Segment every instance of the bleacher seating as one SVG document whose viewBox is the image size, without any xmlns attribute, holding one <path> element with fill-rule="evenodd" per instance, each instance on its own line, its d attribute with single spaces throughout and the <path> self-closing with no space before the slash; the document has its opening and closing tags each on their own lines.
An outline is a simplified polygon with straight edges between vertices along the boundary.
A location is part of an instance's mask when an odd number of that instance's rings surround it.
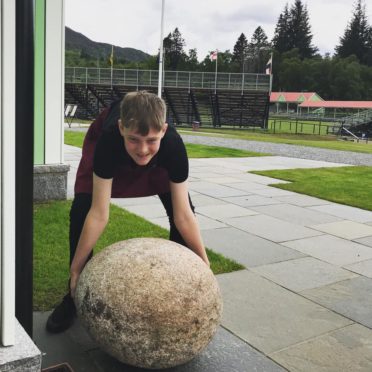
<svg viewBox="0 0 372 372">
<path fill-rule="evenodd" d="M 265 91 L 244 91 L 244 93 L 234 90 L 217 90 L 216 95 L 213 89 L 164 88 L 163 97 L 167 104 L 167 121 L 176 125 L 191 126 L 193 121 L 198 121 L 203 126 L 230 126 L 242 128 L 247 127 L 266 127 L 268 118 L 269 100 L 269 93 Z M 136 87 L 116 85 L 111 89 L 111 85 L 93 84 L 88 85 L 65 83 L 65 102 L 79 105 L 76 115 L 77 118 L 93 118 L 113 101 L 122 98 L 127 92 L 136 90 Z M 153 87 L 142 86 L 137 89 L 144 89 L 157 94 L 157 90 Z"/>
</svg>

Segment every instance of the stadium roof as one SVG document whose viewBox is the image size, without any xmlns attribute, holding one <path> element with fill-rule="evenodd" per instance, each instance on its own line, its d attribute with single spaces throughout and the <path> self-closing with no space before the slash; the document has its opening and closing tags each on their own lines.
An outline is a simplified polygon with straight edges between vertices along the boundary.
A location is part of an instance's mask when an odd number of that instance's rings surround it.
<svg viewBox="0 0 372 372">
<path fill-rule="evenodd" d="M 317 93 L 313 92 L 272 92 L 270 96 L 270 102 L 294 103 L 299 103 L 307 101 L 321 101 L 323 100 Z"/>
<path fill-rule="evenodd" d="M 317 101 L 319 102 L 311 101 L 305 101 L 298 106 L 302 108 L 304 107 L 315 108 L 339 108 L 360 109 L 372 109 L 372 101 Z"/>
</svg>

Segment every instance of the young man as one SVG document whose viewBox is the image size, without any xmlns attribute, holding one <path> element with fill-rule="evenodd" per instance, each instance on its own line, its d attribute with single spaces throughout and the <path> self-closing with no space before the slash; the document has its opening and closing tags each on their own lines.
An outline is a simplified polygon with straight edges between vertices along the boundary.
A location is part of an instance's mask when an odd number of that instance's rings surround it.
<svg viewBox="0 0 372 372">
<path fill-rule="evenodd" d="M 83 151 L 77 174 L 75 186 L 75 196 L 70 213 L 70 290 L 48 319 L 46 329 L 54 333 L 65 331 L 72 324 L 76 314 L 73 298 L 78 278 L 86 263 L 92 255 L 92 250 L 103 231 L 109 219 L 110 197 L 137 197 L 158 195 L 166 210 L 170 223 L 170 240 L 177 242 L 190 248 L 209 266 L 209 263 L 188 191 L 187 183 L 188 173 L 188 160 L 184 144 L 175 129 L 165 123 L 166 106 L 163 100 L 154 94 L 143 91 L 128 93 L 121 103 L 114 103 L 111 108 L 103 111 L 90 127 L 84 140 Z M 125 220 L 122 226 L 125 230 Z"/>
</svg>

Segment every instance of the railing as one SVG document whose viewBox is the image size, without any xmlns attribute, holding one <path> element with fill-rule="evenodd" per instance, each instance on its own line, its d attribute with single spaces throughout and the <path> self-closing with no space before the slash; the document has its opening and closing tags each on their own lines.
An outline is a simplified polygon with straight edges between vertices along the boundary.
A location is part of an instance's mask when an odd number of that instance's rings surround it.
<svg viewBox="0 0 372 372">
<path fill-rule="evenodd" d="M 359 111 L 358 113 L 345 117 L 342 118 L 342 122 L 347 125 L 355 125 L 367 123 L 367 122 L 372 121 L 372 109 L 366 109 L 368 110 Z"/>
<path fill-rule="evenodd" d="M 170 88 L 209 89 L 217 89 L 238 90 L 242 91 L 249 90 L 269 91 L 270 87 L 270 75 L 263 74 L 235 73 L 217 73 L 217 80 L 214 72 L 171 71 L 164 71 L 163 80 L 163 87 Z M 90 84 L 99 84 L 113 86 L 119 85 L 134 86 L 138 86 L 158 87 L 158 70 L 113 69 L 112 74 L 110 68 L 97 68 L 65 67 L 65 83 Z"/>
</svg>

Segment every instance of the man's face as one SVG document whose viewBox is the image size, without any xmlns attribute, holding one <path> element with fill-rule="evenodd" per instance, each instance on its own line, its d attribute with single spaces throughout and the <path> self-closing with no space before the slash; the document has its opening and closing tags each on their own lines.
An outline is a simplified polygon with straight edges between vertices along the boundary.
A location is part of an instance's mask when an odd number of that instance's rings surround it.
<svg viewBox="0 0 372 372">
<path fill-rule="evenodd" d="M 146 136 L 143 136 L 135 130 L 124 127 L 119 119 L 119 128 L 120 132 L 124 139 L 124 145 L 128 153 L 135 163 L 141 166 L 147 165 L 150 161 L 156 154 L 159 150 L 160 146 L 160 142 L 163 137 L 165 133 L 167 128 L 167 124 L 164 125 L 161 131 L 157 131 L 151 128 L 149 132 Z"/>
</svg>

